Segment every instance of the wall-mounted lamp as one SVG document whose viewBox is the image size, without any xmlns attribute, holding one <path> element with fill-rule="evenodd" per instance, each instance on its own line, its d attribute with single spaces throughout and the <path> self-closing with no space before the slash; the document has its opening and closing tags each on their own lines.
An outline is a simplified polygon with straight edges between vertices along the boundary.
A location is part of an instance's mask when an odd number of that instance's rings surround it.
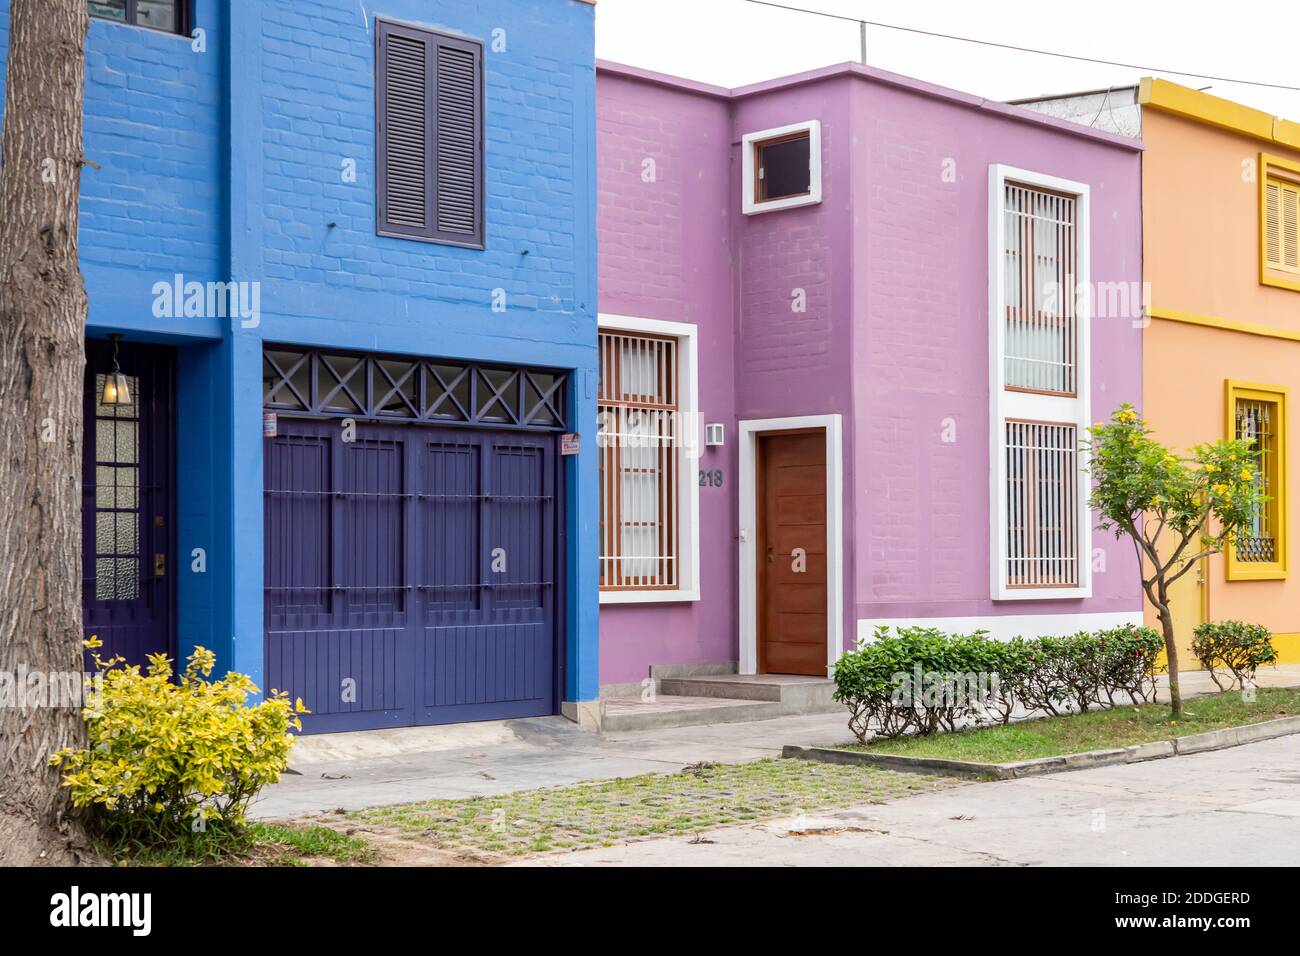
<svg viewBox="0 0 1300 956">
<path fill-rule="evenodd" d="M 721 423 L 707 423 L 705 426 L 706 446 L 720 446 L 724 445 L 724 425 Z"/>
<path fill-rule="evenodd" d="M 133 403 L 128 384 L 127 378 L 121 371 L 118 359 L 118 347 L 121 338 L 121 334 L 110 334 L 109 338 L 113 343 L 113 360 L 112 371 L 106 375 L 101 400 L 102 405 L 110 406 L 129 406 Z"/>
</svg>

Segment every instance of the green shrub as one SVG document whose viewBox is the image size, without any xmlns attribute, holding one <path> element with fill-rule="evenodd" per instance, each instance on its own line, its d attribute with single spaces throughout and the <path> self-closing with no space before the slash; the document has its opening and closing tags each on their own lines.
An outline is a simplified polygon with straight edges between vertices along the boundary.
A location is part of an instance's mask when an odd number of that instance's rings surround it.
<svg viewBox="0 0 1300 956">
<path fill-rule="evenodd" d="M 1278 655 L 1272 644 L 1272 634 L 1266 627 L 1233 620 L 1217 622 L 1203 622 L 1194 628 L 1192 651 L 1202 667 L 1209 671 L 1212 679 L 1221 691 L 1232 687 L 1245 688 L 1248 682 L 1253 685 L 1256 671 L 1259 666 L 1276 663 Z M 1235 678 L 1226 689 L 1220 681 L 1218 672 L 1220 668 L 1228 670 Z"/>
<path fill-rule="evenodd" d="M 279 779 L 294 741 L 289 728 L 301 730 L 302 701 L 291 703 L 284 693 L 274 693 L 254 706 L 247 706 L 248 697 L 259 692 L 248 676 L 232 672 L 222 680 L 209 681 L 216 655 L 200 646 L 189 656 L 187 669 L 174 681 L 171 663 L 164 654 L 150 655 L 146 673 L 138 665 L 122 666 L 122 658 L 96 659 L 103 685 L 91 693 L 84 711 L 89 739 L 88 749 L 66 748 L 52 755 L 49 762 L 61 767 L 75 807 L 82 808 L 93 831 L 114 846 L 153 848 L 166 844 L 200 851 L 241 835 L 248 803 L 262 787 Z M 93 649 L 103 645 L 94 637 L 85 644 Z"/>
<path fill-rule="evenodd" d="M 889 627 L 877 627 L 873 640 L 862 643 L 856 651 L 843 655 L 834 666 L 835 698 L 850 708 L 849 728 L 864 742 L 874 729 L 879 735 L 892 737 L 909 732 L 927 735 L 943 729 L 954 730 L 963 719 L 982 719 L 990 700 L 995 697 L 996 666 L 1003 658 L 997 642 L 989 640 L 984 632 L 952 637 L 932 628 L 898 628 L 891 637 Z"/>
<path fill-rule="evenodd" d="M 1095 633 L 1101 643 L 1103 654 L 1101 664 L 1101 688 L 1105 695 L 1107 704 L 1115 705 L 1117 696 L 1127 695 L 1130 703 L 1154 702 L 1156 692 L 1156 675 L 1166 668 L 1156 663 L 1164 648 L 1164 638 L 1155 628 L 1125 625 Z"/>
<path fill-rule="evenodd" d="M 849 728 L 864 743 L 872 733 L 891 738 L 908 732 L 924 735 L 955 728 L 964 722 L 981 723 L 989 719 L 1006 724 L 1015 716 L 1054 715 L 1112 705 L 1125 696 L 1133 703 L 1154 699 L 1156 662 L 1164 641 L 1153 629 L 1128 626 L 1061 637 L 1019 638 L 1007 641 L 990 640 L 985 632 L 951 636 L 932 628 L 895 628 L 880 626 L 872 639 L 841 657 L 834 668 L 835 699 L 849 707 Z"/>
</svg>

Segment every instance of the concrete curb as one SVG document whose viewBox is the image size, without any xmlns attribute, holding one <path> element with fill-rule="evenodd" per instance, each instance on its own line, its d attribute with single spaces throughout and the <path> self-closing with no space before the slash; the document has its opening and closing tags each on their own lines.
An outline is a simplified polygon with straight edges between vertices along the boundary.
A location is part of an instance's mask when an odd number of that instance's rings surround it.
<svg viewBox="0 0 1300 956">
<path fill-rule="evenodd" d="M 872 766 L 898 771 L 996 779 L 1009 779 L 1137 762 L 1211 751 L 1293 734 L 1300 733 L 1300 716 L 1292 716 L 1263 722 L 1120 748 L 1094 751 L 1000 764 L 863 752 L 830 748 L 787 745 L 782 749 L 782 757 L 804 759 L 833 764 Z"/>
</svg>

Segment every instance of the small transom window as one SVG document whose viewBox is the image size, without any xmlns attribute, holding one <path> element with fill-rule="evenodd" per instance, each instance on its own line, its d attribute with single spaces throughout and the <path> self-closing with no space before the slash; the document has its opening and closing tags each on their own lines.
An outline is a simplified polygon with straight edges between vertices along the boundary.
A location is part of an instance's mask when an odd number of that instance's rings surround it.
<svg viewBox="0 0 1300 956">
<path fill-rule="evenodd" d="M 789 126 L 752 133 L 743 137 L 744 192 L 743 209 L 746 215 L 817 203 L 821 201 L 820 140 L 820 122 L 815 120 Z"/>
<path fill-rule="evenodd" d="M 757 180 L 755 187 L 758 201 L 763 202 L 808 194 L 810 188 L 809 145 L 809 134 L 805 131 L 794 135 L 763 142 L 756 145 L 757 155 Z"/>
</svg>

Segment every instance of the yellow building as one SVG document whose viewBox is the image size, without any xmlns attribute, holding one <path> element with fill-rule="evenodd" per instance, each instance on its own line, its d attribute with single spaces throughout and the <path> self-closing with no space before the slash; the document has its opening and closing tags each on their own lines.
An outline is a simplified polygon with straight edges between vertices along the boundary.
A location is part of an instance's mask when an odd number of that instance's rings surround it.
<svg viewBox="0 0 1300 956">
<path fill-rule="evenodd" d="M 1174 610 L 1182 666 L 1196 666 L 1188 648 L 1194 624 L 1204 620 L 1239 619 L 1271 628 L 1282 663 L 1300 662 L 1300 574 L 1294 567 L 1300 556 L 1288 554 L 1300 470 L 1293 464 L 1289 396 L 1300 395 L 1300 126 L 1238 104 L 1159 79 L 1147 79 L 1136 89 L 1145 149 L 1143 164 L 1144 274 L 1150 322 L 1144 333 L 1144 414 L 1158 440 L 1179 450 L 1220 437 L 1254 438 L 1260 450 L 1259 476 L 1268 499 L 1250 530 L 1223 554 L 1211 556 L 1175 585 Z"/>
<path fill-rule="evenodd" d="M 1300 388 L 1300 124 L 1164 80 L 1145 78 L 1137 86 L 1023 100 L 1018 105 L 1109 132 L 1143 139 L 1143 300 L 1147 305 L 1143 343 L 1143 414 L 1159 441 L 1181 452 L 1220 437 L 1253 438 L 1260 448 L 1259 479 L 1268 498 L 1249 531 L 1223 554 L 1211 556 L 1175 584 L 1172 601 L 1183 669 L 1196 664 L 1189 650 L 1194 626 L 1204 620 L 1240 619 L 1272 629 L 1281 662 L 1300 663 L 1300 578 L 1293 579 L 1289 542 L 1298 473 L 1292 462 L 1288 398 Z M 1147 623 L 1158 625 L 1154 609 L 1146 608 Z M 1095 276 L 1097 297 L 1107 277 Z"/>
</svg>

